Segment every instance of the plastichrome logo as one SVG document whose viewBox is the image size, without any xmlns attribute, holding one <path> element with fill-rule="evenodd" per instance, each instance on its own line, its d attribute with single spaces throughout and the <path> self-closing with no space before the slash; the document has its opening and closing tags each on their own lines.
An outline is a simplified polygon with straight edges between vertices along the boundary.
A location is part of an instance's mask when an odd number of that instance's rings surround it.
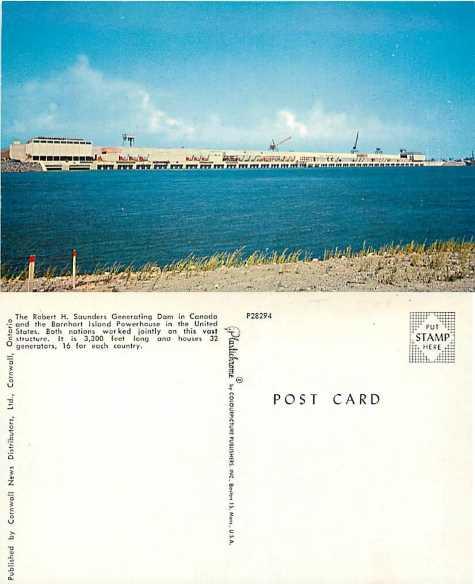
<svg viewBox="0 0 475 584">
<path fill-rule="evenodd" d="M 410 332 L 409 355 L 409 362 L 414 363 L 451 363 L 455 362 L 455 312 L 410 312 Z"/>
</svg>

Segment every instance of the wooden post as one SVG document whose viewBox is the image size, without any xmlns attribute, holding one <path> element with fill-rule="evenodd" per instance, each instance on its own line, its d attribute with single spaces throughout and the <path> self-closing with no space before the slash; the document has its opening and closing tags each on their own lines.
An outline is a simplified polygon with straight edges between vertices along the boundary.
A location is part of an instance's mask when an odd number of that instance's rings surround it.
<svg viewBox="0 0 475 584">
<path fill-rule="evenodd" d="M 30 255 L 28 261 L 28 280 L 27 291 L 30 292 L 32 287 L 34 276 L 36 257 L 35 255 Z"/>
<path fill-rule="evenodd" d="M 72 281 L 73 289 L 75 289 L 76 284 L 77 256 L 77 250 L 73 248 L 72 253 Z"/>
</svg>

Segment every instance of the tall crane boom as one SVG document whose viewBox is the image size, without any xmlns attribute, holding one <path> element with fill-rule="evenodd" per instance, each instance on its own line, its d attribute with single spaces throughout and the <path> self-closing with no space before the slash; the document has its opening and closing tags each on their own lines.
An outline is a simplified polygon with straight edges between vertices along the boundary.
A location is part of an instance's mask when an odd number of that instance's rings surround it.
<svg viewBox="0 0 475 584">
<path fill-rule="evenodd" d="M 269 144 L 269 148 L 271 151 L 275 151 L 278 150 L 278 147 L 288 141 L 292 139 L 292 138 L 293 137 L 289 136 L 279 142 L 276 143 L 274 139 L 272 139 L 272 141 L 270 145 Z"/>
<path fill-rule="evenodd" d="M 357 150 L 357 145 L 359 137 L 359 131 L 357 131 L 355 141 L 352 149 L 352 153 L 355 153 Z"/>
</svg>

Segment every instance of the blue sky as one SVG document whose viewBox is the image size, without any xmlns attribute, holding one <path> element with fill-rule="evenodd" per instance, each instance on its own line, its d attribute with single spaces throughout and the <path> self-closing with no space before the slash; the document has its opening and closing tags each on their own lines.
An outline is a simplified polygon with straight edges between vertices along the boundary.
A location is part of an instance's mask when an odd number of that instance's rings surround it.
<svg viewBox="0 0 475 584">
<path fill-rule="evenodd" d="M 40 134 L 81 136 L 101 145 L 120 143 L 122 130 L 137 134 L 137 145 L 255 148 L 265 149 L 272 138 L 293 137 L 288 149 L 350 149 L 357 129 L 360 133 L 360 149 L 396 151 L 401 147 L 423 151 L 433 157 L 466 156 L 475 146 L 475 3 L 463 3 L 306 3 L 302 2 L 262 3 L 60 2 L 7 2 L 3 2 L 2 59 L 2 146 Z"/>
</svg>

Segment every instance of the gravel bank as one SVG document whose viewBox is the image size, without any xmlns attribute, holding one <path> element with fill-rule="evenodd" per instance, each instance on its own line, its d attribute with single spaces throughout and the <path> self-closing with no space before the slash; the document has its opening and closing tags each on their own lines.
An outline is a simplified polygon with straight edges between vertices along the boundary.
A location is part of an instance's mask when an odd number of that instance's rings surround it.
<svg viewBox="0 0 475 584">
<path fill-rule="evenodd" d="M 76 291 L 81 292 L 114 291 L 118 292 L 167 291 L 173 292 L 194 291 L 253 291 L 285 291 L 475 291 L 475 253 L 444 252 L 426 253 L 373 254 L 349 258 L 345 257 L 279 264 L 244 266 L 227 268 L 223 267 L 211 271 L 190 270 L 179 272 L 162 271 L 158 268 L 134 272 L 105 273 L 78 276 Z M 72 284 L 70 277 L 43 278 L 34 280 L 33 291 L 54 292 L 71 290 Z M 25 280 L 2 281 L 2 291 L 26 291 Z"/>
<path fill-rule="evenodd" d="M 7 159 L 1 161 L 1 172 L 17 172 L 15 173 L 24 172 L 41 172 L 42 170 L 40 164 L 36 162 L 21 162 Z"/>
</svg>

